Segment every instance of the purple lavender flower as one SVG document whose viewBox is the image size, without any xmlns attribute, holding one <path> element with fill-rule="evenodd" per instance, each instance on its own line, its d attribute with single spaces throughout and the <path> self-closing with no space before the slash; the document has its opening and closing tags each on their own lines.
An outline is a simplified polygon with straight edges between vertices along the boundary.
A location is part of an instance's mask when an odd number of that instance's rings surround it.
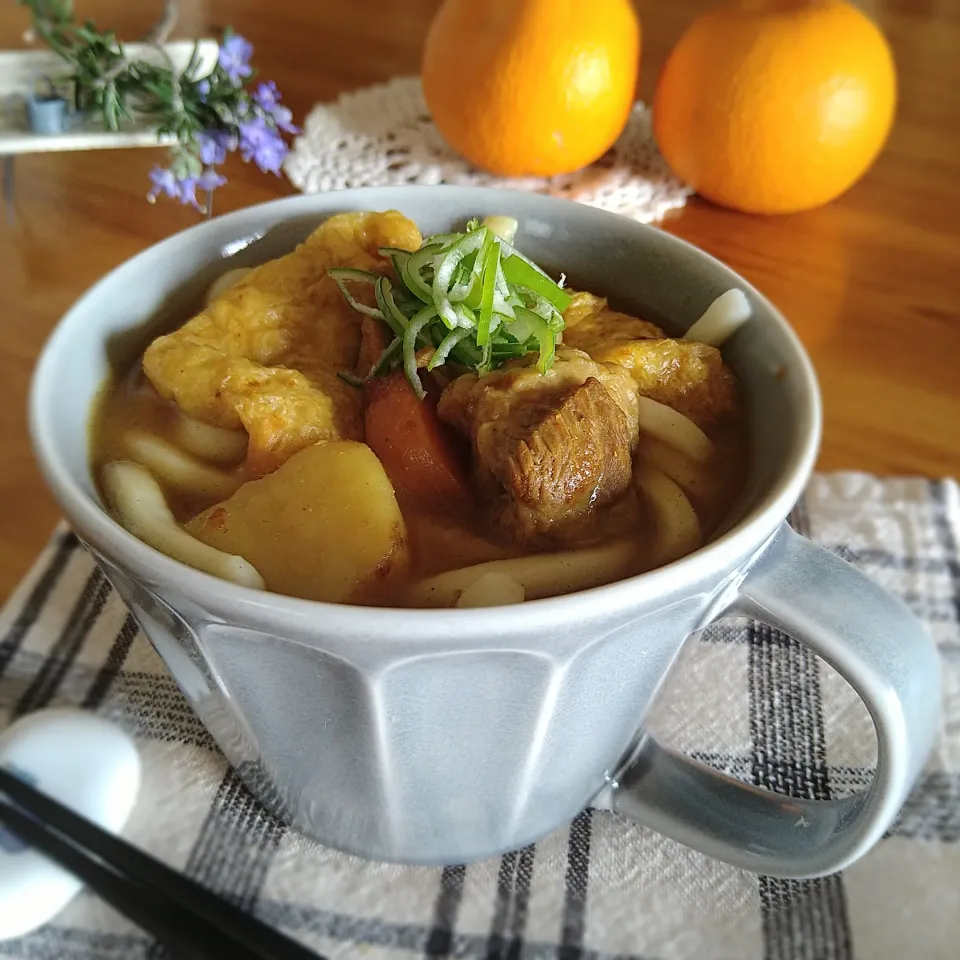
<svg viewBox="0 0 960 960">
<path fill-rule="evenodd" d="M 151 202 L 155 202 L 158 195 L 162 193 L 170 198 L 179 198 L 179 182 L 172 170 L 155 166 L 150 170 L 149 177 L 153 187 L 146 197 Z"/>
<path fill-rule="evenodd" d="M 181 134 L 180 142 L 172 151 L 172 164 L 169 169 L 156 167 L 150 172 L 151 188 L 148 198 L 153 203 L 161 194 L 189 205 L 202 212 L 203 208 L 197 197 L 197 191 L 209 192 L 223 185 L 227 180 L 215 168 L 225 161 L 229 153 L 239 150 L 245 162 L 253 162 L 264 172 L 279 174 L 289 150 L 283 134 L 299 134 L 290 109 L 281 103 L 282 97 L 274 81 L 261 82 L 252 93 L 244 85 L 244 79 L 252 75 L 251 60 L 253 45 L 242 36 L 228 35 L 219 46 L 217 71 L 195 83 L 196 94 L 204 104 L 218 86 L 214 105 L 216 116 L 211 129 Z M 224 88 L 224 77 L 228 78 L 234 89 Z"/>
<path fill-rule="evenodd" d="M 235 86 L 241 86 L 244 77 L 250 76 L 252 71 L 249 62 L 253 52 L 253 45 L 244 38 L 238 35 L 233 35 L 224 40 L 219 49 L 218 62 Z"/>
<path fill-rule="evenodd" d="M 268 114 L 272 114 L 282 98 L 274 81 L 260 83 L 252 96 L 254 101 Z"/>
<path fill-rule="evenodd" d="M 199 133 L 197 138 L 200 160 L 206 166 L 224 163 L 228 152 L 231 152 L 237 148 L 237 140 L 235 136 L 226 131 L 216 130 Z"/>
<path fill-rule="evenodd" d="M 154 167 L 149 174 L 153 187 L 147 199 L 155 203 L 157 196 L 161 193 L 184 204 L 189 204 L 202 213 L 203 209 L 196 197 L 197 188 L 207 191 L 211 191 L 226 183 L 226 178 L 210 168 L 198 175 L 187 175 L 179 178 L 171 169 Z"/>
<path fill-rule="evenodd" d="M 288 147 L 278 132 L 268 124 L 264 117 L 256 116 L 239 124 L 240 135 L 239 146 L 243 160 L 248 163 L 252 159 L 263 172 L 271 172 L 279 175 L 282 163 L 288 151 Z"/>
<path fill-rule="evenodd" d="M 179 181 L 178 199 L 184 204 L 189 204 L 199 211 L 204 211 L 197 199 L 195 194 L 198 178 L 194 176 L 187 176 Z"/>
<path fill-rule="evenodd" d="M 291 134 L 298 134 L 301 129 L 292 123 L 292 112 L 285 106 L 279 105 L 274 108 L 272 116 L 277 127 L 281 130 Z"/>
<path fill-rule="evenodd" d="M 205 191 L 211 191 L 226 183 L 226 178 L 211 169 L 207 169 L 197 176 L 189 176 L 179 181 L 179 198 L 182 203 L 192 205 L 198 212 L 205 212 L 205 207 L 200 204 L 196 197 L 196 192 L 198 188 Z"/>
<path fill-rule="evenodd" d="M 261 83 L 251 98 L 268 116 L 272 117 L 277 128 L 288 133 L 295 134 L 300 133 L 299 128 L 292 123 L 292 112 L 285 106 L 281 105 L 281 95 L 273 80 L 265 83 Z"/>
<path fill-rule="evenodd" d="M 223 185 L 227 182 L 226 178 L 212 169 L 207 169 L 196 178 L 196 185 L 201 189 L 207 191 L 211 191 Z"/>
</svg>

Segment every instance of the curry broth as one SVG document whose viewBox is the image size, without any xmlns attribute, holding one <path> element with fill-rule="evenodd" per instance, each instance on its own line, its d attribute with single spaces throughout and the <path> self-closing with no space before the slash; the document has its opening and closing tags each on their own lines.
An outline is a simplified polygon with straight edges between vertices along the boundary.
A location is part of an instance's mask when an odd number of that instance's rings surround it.
<svg viewBox="0 0 960 960">
<path fill-rule="evenodd" d="M 493 560 L 528 555 L 535 550 L 499 538 L 473 505 L 454 510 L 447 504 L 427 504 L 398 496 L 413 557 L 408 575 L 401 580 L 373 585 L 356 596 L 352 602 L 374 606 L 410 606 L 405 598 L 410 584 L 429 576 Z M 105 387 L 91 422 L 91 459 L 98 486 L 104 464 L 129 458 L 124 437 L 132 430 L 142 431 L 175 443 L 174 428 L 179 414 L 175 404 L 160 397 L 144 375 L 139 355 L 134 364 Z M 716 446 L 709 468 L 709 483 L 704 492 L 688 491 L 687 495 L 700 520 L 706 543 L 727 516 L 745 480 L 748 450 L 743 419 L 708 433 Z M 632 487 L 621 500 L 603 510 L 585 543 L 623 537 L 627 529 L 635 532 L 637 549 L 632 573 L 639 573 L 652 567 L 648 546 L 651 520 L 642 501 Z M 218 502 L 220 498 L 187 494 L 161 482 L 171 511 L 182 524 Z M 240 483 L 253 478 L 242 464 L 222 468 Z M 576 539 L 553 548 L 543 547 L 540 552 L 578 546 Z"/>
<path fill-rule="evenodd" d="M 91 463 L 103 497 L 127 527 L 164 552 L 232 581 L 302 596 L 367 605 L 481 605 L 556 595 L 639 573 L 696 549 L 722 525 L 746 477 L 746 420 L 737 384 L 716 349 L 694 340 L 678 342 L 649 321 L 613 310 L 602 297 L 562 289 L 483 239 L 482 274 L 505 256 L 527 329 L 499 342 L 499 359 L 522 358 L 481 377 L 458 377 L 462 369 L 478 370 L 477 354 L 442 352 L 448 329 L 408 288 L 400 323 L 387 291 L 401 292 L 423 255 L 452 240 L 424 242 L 415 224 L 396 211 L 342 213 L 325 220 L 295 251 L 245 272 L 228 271 L 209 288 L 200 311 L 148 345 L 105 386 L 91 425 Z M 415 345 L 404 340 L 400 395 L 385 381 L 361 395 L 343 377 L 389 355 L 386 327 L 360 315 L 376 302 L 405 331 L 414 324 L 453 366 L 428 375 L 443 381 L 436 417 L 425 416 L 409 387 L 420 358 Z M 485 578 L 471 567 L 493 561 L 505 594 L 464 596 Z M 430 478 L 412 483 L 398 449 L 433 465 Z M 472 489 L 457 475 L 454 435 L 468 455 Z M 532 342 L 548 372 L 541 378 L 533 366 Z M 206 425 L 244 422 L 248 434 Z M 361 436 L 368 420 L 368 445 L 342 440 Z M 359 301 L 342 284 L 351 282 Z"/>
</svg>

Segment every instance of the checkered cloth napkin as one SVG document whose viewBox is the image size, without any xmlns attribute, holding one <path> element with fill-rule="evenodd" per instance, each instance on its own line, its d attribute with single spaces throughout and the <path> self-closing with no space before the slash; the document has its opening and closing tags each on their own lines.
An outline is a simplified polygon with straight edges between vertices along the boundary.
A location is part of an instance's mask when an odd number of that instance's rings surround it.
<svg viewBox="0 0 960 960">
<path fill-rule="evenodd" d="M 0 617 L 0 727 L 19 715 L 53 704 L 81 705 L 116 722 L 135 735 L 146 770 L 141 794 L 125 835 L 135 843 L 326 955 L 370 960 L 427 957 L 684 960 L 722 958 L 900 960 L 960 957 L 960 489 L 953 482 L 886 480 L 850 473 L 815 477 L 791 521 L 801 531 L 854 563 L 902 599 L 924 620 L 942 651 L 945 681 L 943 727 L 934 754 L 896 823 L 874 851 L 842 874 L 811 882 L 782 881 L 738 871 L 607 812 L 587 811 L 537 845 L 478 864 L 434 869 L 370 864 L 309 842 L 267 814 L 236 779 L 123 605 L 69 532 L 59 531 Z M 650 720 L 658 735 L 734 775 L 792 795 L 824 799 L 856 790 L 869 780 L 876 747 L 866 712 L 833 670 L 777 631 L 741 620 L 712 627 L 689 643 Z M 159 960 L 170 955 L 92 895 L 83 892 L 52 924 L 22 939 L 0 942 L 0 957 L 45 960 Z"/>
</svg>

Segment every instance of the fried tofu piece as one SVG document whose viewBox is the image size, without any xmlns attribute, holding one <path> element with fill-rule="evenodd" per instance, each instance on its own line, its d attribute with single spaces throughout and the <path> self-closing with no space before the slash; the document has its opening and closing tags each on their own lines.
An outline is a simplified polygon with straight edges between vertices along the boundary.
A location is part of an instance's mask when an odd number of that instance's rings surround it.
<svg viewBox="0 0 960 960">
<path fill-rule="evenodd" d="M 666 335 L 659 327 L 646 321 L 609 309 L 606 299 L 584 292 L 572 293 L 573 300 L 564 313 L 565 327 L 563 337 L 564 344 L 587 352 L 592 355 L 597 348 L 622 342 L 651 338 L 662 338 Z"/>
<path fill-rule="evenodd" d="M 662 330 L 653 324 L 609 309 L 606 300 L 589 293 L 576 293 L 564 314 L 563 344 L 587 352 L 592 359 L 606 365 L 619 364 L 631 373 L 640 394 L 663 403 L 689 417 L 703 429 L 708 429 L 737 415 L 741 409 L 739 385 L 716 348 L 695 342 L 667 338 Z"/>
<path fill-rule="evenodd" d="M 644 339 L 606 345 L 592 352 L 594 359 L 600 362 L 621 364 L 629 372 L 637 385 L 640 394 L 669 406 L 688 417 L 703 429 L 707 430 L 738 415 L 741 410 L 741 399 L 738 381 L 724 363 L 720 352 L 717 348 L 696 342 L 666 338 L 662 339 Z"/>
<path fill-rule="evenodd" d="M 247 466 L 254 476 L 274 470 L 294 453 L 315 442 L 362 438 L 361 393 L 338 378 L 338 372 L 355 369 L 360 345 L 360 318 L 347 304 L 327 272 L 330 267 L 352 267 L 386 274 L 391 264 L 377 252 L 382 245 L 417 250 L 422 240 L 416 225 L 396 211 L 381 213 L 345 213 L 327 219 L 294 251 L 253 270 L 175 332 L 155 340 L 144 354 L 143 369 L 160 396 L 173 400 L 187 414 L 209 424 L 230 428 L 243 427 L 249 435 Z"/>
</svg>

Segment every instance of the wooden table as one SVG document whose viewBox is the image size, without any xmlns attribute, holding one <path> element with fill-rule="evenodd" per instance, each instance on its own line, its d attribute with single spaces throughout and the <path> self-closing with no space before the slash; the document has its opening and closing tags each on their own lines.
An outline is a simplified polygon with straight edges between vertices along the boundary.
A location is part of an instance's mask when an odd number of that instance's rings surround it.
<svg viewBox="0 0 960 960">
<path fill-rule="evenodd" d="M 897 124 L 885 152 L 864 180 L 832 205 L 809 213 L 772 219 L 739 215 L 695 201 L 664 227 L 723 259 L 769 296 L 793 322 L 819 370 L 825 405 L 825 437 L 819 469 L 857 468 L 883 474 L 960 475 L 960 58 L 960 0 L 878 0 L 867 5 L 892 42 L 900 73 L 901 101 Z M 145 204 L 148 168 L 164 159 L 161 151 L 139 150 L 24 157 L 18 170 L 17 223 L 0 225 L 0 375 L 7 395 L 0 413 L 4 458 L 0 476 L 0 598 L 13 589 L 59 516 L 33 462 L 24 420 L 30 371 L 43 341 L 68 305 L 104 273 L 147 246 L 195 222 L 196 214 L 171 203 Z M 275 79 L 299 118 L 313 103 L 358 86 L 417 71 L 420 45 L 439 0 L 294 0 L 266 4 L 258 0 L 183 0 L 177 36 L 212 36 L 227 22 L 256 43 L 255 63 L 265 78 Z M 686 22 L 708 4 L 699 0 L 639 3 L 644 29 L 641 97 L 649 99 L 657 70 Z M 287 181 L 263 175 L 235 161 L 227 165 L 230 185 L 217 193 L 220 213 L 294 192 Z M 78 0 L 79 12 L 131 39 L 143 34 L 162 6 L 118 0 Z M 25 10 L 6 2 L 0 6 L 0 47 L 18 47 L 28 20 Z"/>
</svg>

